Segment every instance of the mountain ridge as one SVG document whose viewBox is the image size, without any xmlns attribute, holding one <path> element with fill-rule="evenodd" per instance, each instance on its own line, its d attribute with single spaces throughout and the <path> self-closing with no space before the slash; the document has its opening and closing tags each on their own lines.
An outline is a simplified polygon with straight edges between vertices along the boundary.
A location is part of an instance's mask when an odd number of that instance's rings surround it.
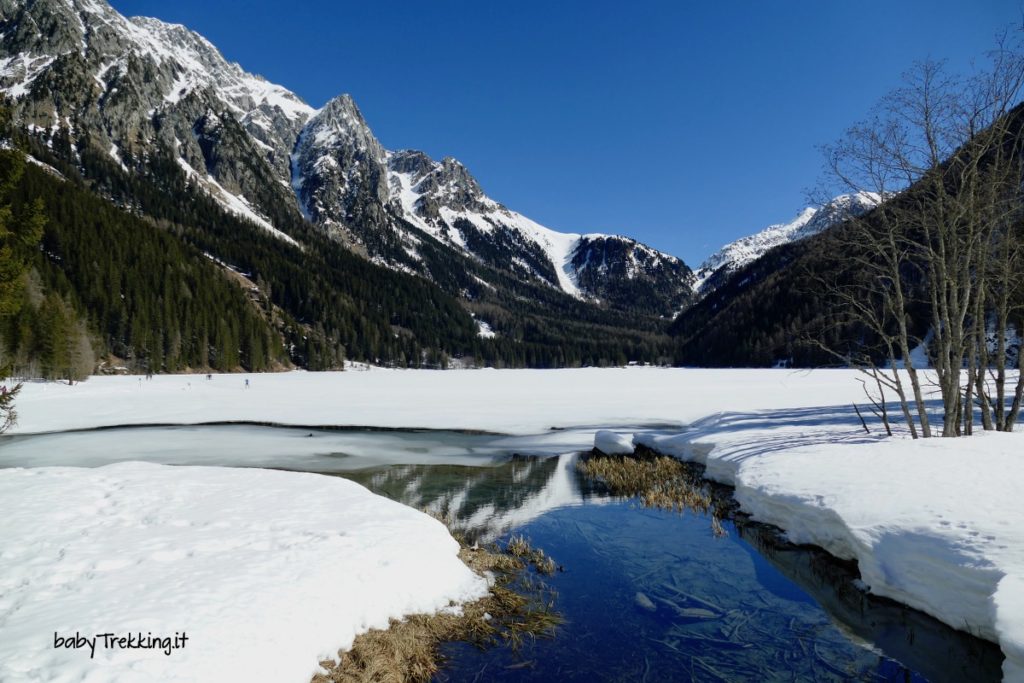
<svg viewBox="0 0 1024 683">
<path fill-rule="evenodd" d="M 0 90 L 15 98 L 17 115 L 38 132 L 52 136 L 63 128 L 71 138 L 86 136 L 125 169 L 136 170 L 158 146 L 167 147 L 187 176 L 228 210 L 285 239 L 295 239 L 279 228 L 284 213 L 298 214 L 377 263 L 432 278 L 418 254 L 419 235 L 408 227 L 423 230 L 470 257 L 593 303 L 628 309 L 642 288 L 641 308 L 665 316 L 687 297 L 691 276 L 682 260 L 618 235 L 561 233 L 534 222 L 487 197 L 465 167 L 449 156 L 438 163 L 449 179 L 461 176 L 456 186 L 421 187 L 419 209 L 402 202 L 403 188 L 394 181 L 403 172 L 390 167 L 391 160 L 407 152 L 390 152 L 380 145 L 351 96 L 342 94 L 315 109 L 294 93 L 227 60 L 211 42 L 187 27 L 148 17 L 124 17 L 102 0 L 4 0 L 0 7 Z M 618 243 L 601 256 L 626 260 L 603 270 L 594 270 L 593 240 Z M 461 198 L 445 190 L 463 191 Z"/>
<path fill-rule="evenodd" d="M 852 217 L 865 213 L 880 203 L 880 197 L 871 193 L 862 192 L 857 194 L 840 194 L 819 207 L 809 206 L 804 208 L 788 223 L 772 224 L 757 232 L 740 238 L 725 245 L 706 259 L 695 272 L 694 291 L 698 298 L 704 297 L 724 282 L 730 275 L 759 259 L 772 249 L 816 235 Z"/>
</svg>

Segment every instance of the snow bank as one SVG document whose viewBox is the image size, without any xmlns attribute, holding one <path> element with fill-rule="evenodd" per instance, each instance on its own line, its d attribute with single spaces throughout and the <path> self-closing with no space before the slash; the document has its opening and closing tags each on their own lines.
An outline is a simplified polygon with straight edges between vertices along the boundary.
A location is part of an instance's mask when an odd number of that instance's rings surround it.
<svg viewBox="0 0 1024 683">
<path fill-rule="evenodd" d="M 125 463 L 98 468 L 0 469 L 0 625 L 0 681 L 307 681 L 318 668 L 317 662 L 349 646 L 357 634 L 412 612 L 429 612 L 482 595 L 487 585 L 457 558 L 458 545 L 438 521 L 340 478 L 274 471 Z M 100 637 L 92 659 L 88 645 L 78 649 L 54 648 L 55 637 L 73 637 L 76 633 L 88 638 L 107 633 L 173 638 L 185 632 L 184 647 L 169 650 L 106 648 Z"/>
<path fill-rule="evenodd" d="M 596 432 L 594 442 L 594 448 L 607 455 L 614 455 L 631 454 L 634 450 L 633 439 L 632 435 L 619 433 L 607 430 L 601 430 Z"/>
<path fill-rule="evenodd" d="M 737 501 L 754 519 L 781 527 L 793 542 L 818 545 L 840 558 L 857 560 L 863 581 L 873 592 L 919 609 L 952 626 L 999 643 L 1005 655 L 1004 674 L 1006 681 L 1024 681 L 1024 510 L 1019 496 L 1024 487 L 1024 434 L 983 433 L 967 439 L 910 440 L 904 437 L 884 438 L 864 433 L 852 409 L 816 408 L 713 414 L 684 433 L 670 436 L 637 434 L 636 441 L 666 454 L 705 464 L 708 478 L 734 486 Z"/>
</svg>

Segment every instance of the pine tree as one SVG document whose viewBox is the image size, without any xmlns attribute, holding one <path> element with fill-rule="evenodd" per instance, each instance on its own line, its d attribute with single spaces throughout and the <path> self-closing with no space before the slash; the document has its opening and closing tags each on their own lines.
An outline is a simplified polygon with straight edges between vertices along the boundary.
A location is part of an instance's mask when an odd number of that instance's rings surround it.
<svg viewBox="0 0 1024 683">
<path fill-rule="evenodd" d="M 41 201 L 36 201 L 16 213 L 12 207 L 10 197 L 12 190 L 20 180 L 24 170 L 24 154 L 17 150 L 2 150 L 0 154 L 0 316 L 9 317 L 16 315 L 24 304 L 24 292 L 30 260 L 42 236 L 44 222 Z M 20 383 L 13 387 L 0 386 L 0 433 L 7 430 L 15 424 L 14 399 L 22 387 Z M 10 376 L 12 368 L 9 364 L 1 369 L 3 376 Z M 7 116 L 6 112 L 0 112 L 0 119 Z"/>
</svg>

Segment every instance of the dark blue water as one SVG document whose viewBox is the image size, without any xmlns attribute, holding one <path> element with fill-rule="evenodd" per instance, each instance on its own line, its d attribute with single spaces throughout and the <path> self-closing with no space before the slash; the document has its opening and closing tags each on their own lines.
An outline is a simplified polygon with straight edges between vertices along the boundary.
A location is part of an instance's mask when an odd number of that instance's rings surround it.
<svg viewBox="0 0 1024 683">
<path fill-rule="evenodd" d="M 552 507 L 532 518 L 516 522 L 516 511 L 527 507 L 567 471 L 551 459 L 513 462 L 484 469 L 444 466 L 390 468 L 347 474 L 382 494 L 445 514 L 472 534 L 474 519 L 484 540 L 522 534 L 564 566 L 566 571 L 541 579 L 558 593 L 556 607 L 567 620 L 554 638 L 528 641 L 517 650 L 504 646 L 482 650 L 464 643 L 445 646 L 447 664 L 438 681 L 831 681 L 1000 681 L 1002 656 L 996 646 L 959 633 L 921 613 L 866 595 L 854 585 L 855 567 L 842 566 L 820 550 L 786 544 L 775 530 L 740 519 L 723 523 L 728 535 L 715 537 L 708 516 L 692 513 L 679 514 L 640 507 L 636 500 L 610 499 L 574 473 L 578 495 L 572 504 Z"/>
<path fill-rule="evenodd" d="M 531 642 L 517 652 L 504 648 L 484 652 L 460 645 L 446 649 L 452 660 L 441 680 L 626 680 L 630 681 L 699 680 L 907 680 L 924 680 L 895 661 L 852 642 L 811 597 L 743 542 L 734 526 L 728 525 L 729 537 L 715 538 L 707 519 L 639 508 L 625 502 L 608 505 L 587 505 L 550 512 L 519 530 L 568 569 L 548 581 L 558 593 L 557 605 L 567 621 L 555 639 Z"/>
</svg>

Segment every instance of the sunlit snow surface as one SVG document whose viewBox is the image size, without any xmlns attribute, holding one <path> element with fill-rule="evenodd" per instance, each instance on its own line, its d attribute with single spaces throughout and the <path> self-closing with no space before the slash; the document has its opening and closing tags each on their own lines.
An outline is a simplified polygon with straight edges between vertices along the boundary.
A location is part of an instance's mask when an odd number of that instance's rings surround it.
<svg viewBox="0 0 1024 683">
<path fill-rule="evenodd" d="M 357 484 L 335 477 L 254 469 L 171 467 L 140 463 L 127 463 L 95 468 L 0 469 L 0 626 L 0 681 L 308 681 L 321 660 L 350 645 L 356 634 L 409 613 L 439 610 L 454 600 L 473 599 L 485 591 L 485 582 L 457 559 L 458 546 L 441 523 L 415 510 L 373 494 Z M 54 648 L 54 635 L 142 632 L 163 638 L 184 631 L 190 640 L 169 655 L 154 649 L 107 649 L 98 643 L 92 660 L 89 649 Z"/>
</svg>

